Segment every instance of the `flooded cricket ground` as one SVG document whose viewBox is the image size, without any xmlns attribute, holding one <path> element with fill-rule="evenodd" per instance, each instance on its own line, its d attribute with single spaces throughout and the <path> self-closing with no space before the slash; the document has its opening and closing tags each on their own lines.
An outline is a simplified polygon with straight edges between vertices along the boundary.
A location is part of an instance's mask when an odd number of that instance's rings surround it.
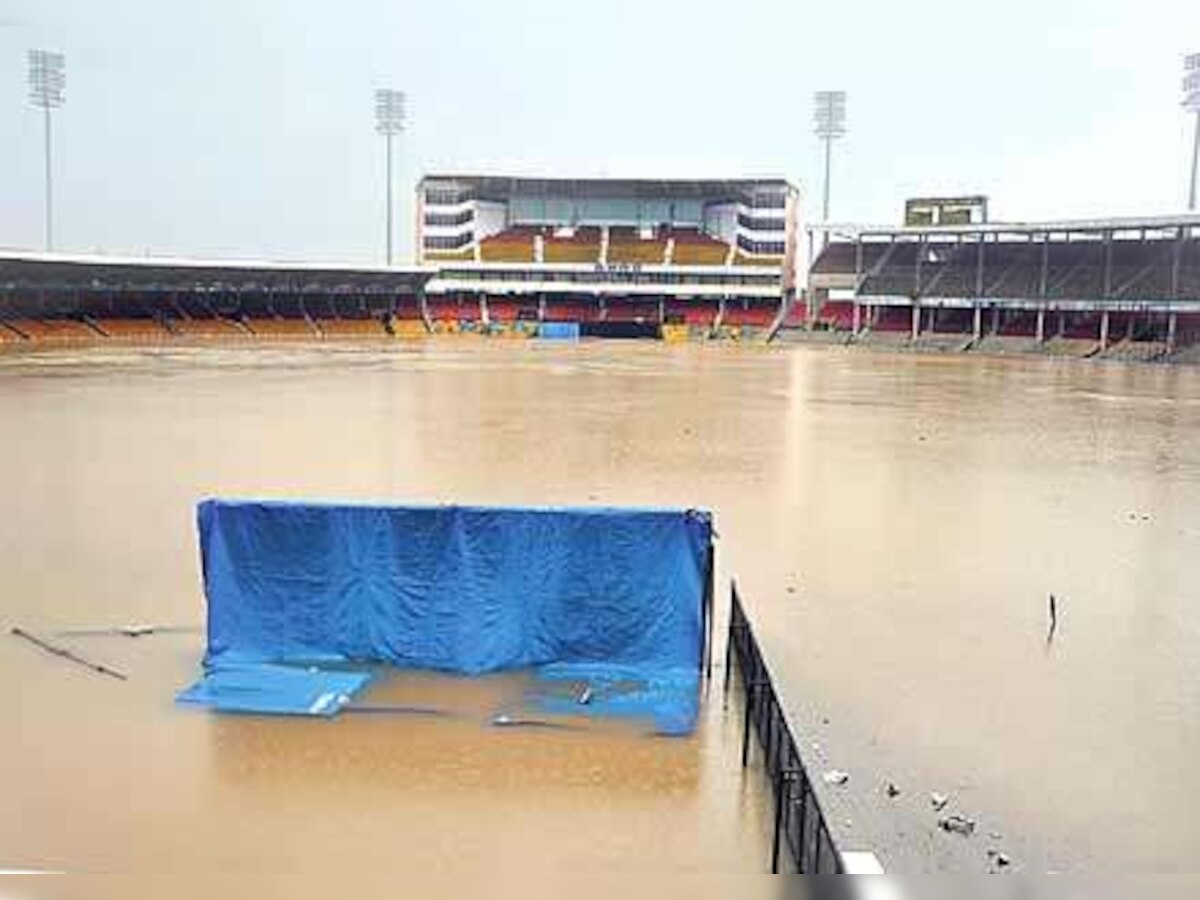
<svg viewBox="0 0 1200 900">
<path fill-rule="evenodd" d="M 194 507 L 204 496 L 515 504 L 664 505 L 713 509 L 718 539 L 717 663 L 722 659 L 728 579 L 736 578 L 814 773 L 842 769 L 850 780 L 821 790 L 840 844 L 875 850 L 890 872 L 985 872 L 1000 849 L 1018 870 L 1188 872 L 1200 839 L 1200 613 L 1200 371 L 1179 367 L 861 353 L 848 350 L 589 342 L 573 345 L 452 339 L 381 346 L 69 351 L 0 355 L 0 594 L 4 623 L 44 634 L 136 623 L 171 627 L 151 636 L 67 635 L 69 646 L 130 676 L 123 682 L 69 664 L 5 634 L 0 673 L 9 691 L 0 755 L 0 866 L 114 874 L 310 873 L 377 868 L 476 876 L 482 886 L 529 871 L 763 872 L 770 849 L 770 792 L 740 765 L 740 715 L 722 706 L 720 665 L 694 737 L 666 740 L 615 730 L 501 729 L 485 721 L 516 687 L 507 675 L 469 683 L 409 674 L 384 683 L 379 692 L 448 711 L 448 716 L 346 716 L 320 721 L 210 715 L 176 707 L 173 694 L 195 677 L 205 642 Z M 978 826 L 970 839 L 937 829 L 932 793 Z M 1048 595 L 1056 595 L 1057 627 L 1049 633 Z"/>
</svg>

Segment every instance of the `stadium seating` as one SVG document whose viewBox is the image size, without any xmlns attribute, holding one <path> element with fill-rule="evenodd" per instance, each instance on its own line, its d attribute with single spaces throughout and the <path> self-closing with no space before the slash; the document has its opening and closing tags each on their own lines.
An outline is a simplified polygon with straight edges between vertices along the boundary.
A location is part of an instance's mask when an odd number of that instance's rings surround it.
<svg viewBox="0 0 1200 900">
<path fill-rule="evenodd" d="M 426 262 L 433 262 L 474 261 L 475 253 L 474 247 L 469 246 L 460 250 L 425 250 L 423 255 Z"/>
<path fill-rule="evenodd" d="M 534 262 L 534 240 L 536 229 L 525 226 L 518 226 L 486 238 L 480 244 L 481 260 L 485 262 Z"/>
<path fill-rule="evenodd" d="M 815 321 L 815 326 L 840 331 L 853 331 L 854 303 L 850 301 L 842 301 L 828 301 L 822 304 L 819 315 Z"/>
<path fill-rule="evenodd" d="M 804 327 L 807 322 L 807 305 L 802 299 L 798 299 L 792 306 L 784 320 L 783 327 L 788 328 L 797 328 Z"/>
<path fill-rule="evenodd" d="M 57 344 L 90 342 L 102 339 L 101 335 L 84 323 L 73 319 L 16 319 L 7 321 L 9 326 L 32 341 Z"/>
<path fill-rule="evenodd" d="M 599 261 L 601 244 L 601 229 L 594 227 L 582 227 L 576 229 L 571 237 L 556 237 L 552 233 L 544 235 L 544 262 L 549 263 L 595 263 Z"/>
<path fill-rule="evenodd" d="M 9 327 L 4 322 L 0 322 L 0 345 L 7 344 L 19 344 L 26 339 Z"/>
<path fill-rule="evenodd" d="M 388 337 L 387 332 L 379 319 L 367 317 L 365 318 L 324 318 L 316 320 L 316 325 L 326 339 L 332 340 L 358 338 L 379 338 Z"/>
<path fill-rule="evenodd" d="M 454 297 L 444 298 L 429 298 L 427 305 L 430 317 L 434 321 L 454 321 L 473 322 L 481 320 L 482 316 L 478 300 Z"/>
<path fill-rule="evenodd" d="M 494 298 L 488 298 L 488 313 L 490 322 L 512 322 L 517 320 L 520 309 L 520 304 L 512 301 Z"/>
<path fill-rule="evenodd" d="M 782 256 L 749 256 L 739 251 L 736 255 L 734 265 L 745 266 L 772 267 L 778 268 L 782 267 L 784 260 Z"/>
<path fill-rule="evenodd" d="M 244 324 L 255 337 L 268 340 L 280 340 L 313 339 L 319 337 L 306 319 L 300 318 L 289 319 L 280 317 L 268 318 L 253 317 L 244 319 Z"/>
<path fill-rule="evenodd" d="M 544 320 L 555 322 L 580 322 L 591 321 L 597 318 L 599 314 L 599 308 L 597 303 L 593 301 L 547 301 L 544 314 Z"/>
<path fill-rule="evenodd" d="M 650 239 L 643 239 L 636 229 L 624 227 L 611 227 L 607 259 L 609 264 L 626 264 L 661 265 L 665 262 L 666 240 L 657 235 Z"/>
<path fill-rule="evenodd" d="M 234 321 L 224 318 L 213 317 L 211 318 L 199 318 L 177 319 L 171 321 L 171 327 L 180 337 L 200 339 L 248 339 L 251 334 Z"/>
<path fill-rule="evenodd" d="M 712 326 L 716 318 L 719 307 L 717 303 L 709 301 L 669 301 L 666 305 L 666 314 L 668 321 L 676 322 L 692 326 L 707 328 Z"/>
<path fill-rule="evenodd" d="M 659 309 L 657 301 L 623 300 L 608 300 L 606 305 L 607 309 L 606 321 L 615 322 L 657 322 L 659 318 Z"/>
<path fill-rule="evenodd" d="M 728 303 L 722 325 L 733 327 L 747 326 L 761 328 L 769 327 L 778 313 L 779 308 L 778 304 L 773 302 L 761 303 L 747 303 L 732 301 Z"/>
<path fill-rule="evenodd" d="M 95 325 L 104 335 L 110 339 L 134 343 L 154 343 L 169 339 L 172 335 L 159 320 L 151 318 L 101 318 L 95 320 Z"/>
<path fill-rule="evenodd" d="M 706 234 L 697 229 L 684 229 L 678 228 L 673 231 L 674 247 L 672 262 L 676 265 L 724 265 L 729 255 L 729 245 Z"/>
</svg>

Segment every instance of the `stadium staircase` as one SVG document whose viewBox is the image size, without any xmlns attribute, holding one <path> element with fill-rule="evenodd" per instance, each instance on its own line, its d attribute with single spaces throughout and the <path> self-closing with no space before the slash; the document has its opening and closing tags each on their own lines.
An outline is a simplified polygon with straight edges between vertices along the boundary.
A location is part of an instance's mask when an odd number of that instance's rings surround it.
<svg viewBox="0 0 1200 900">
<path fill-rule="evenodd" d="M 611 229 L 608 225 L 602 227 L 599 260 L 600 265 L 607 265 L 609 260 L 609 254 L 611 243 Z"/>
<path fill-rule="evenodd" d="M 670 236 L 667 240 L 664 252 L 664 265 L 672 265 L 674 260 L 675 244 L 675 240 L 674 236 Z"/>
</svg>

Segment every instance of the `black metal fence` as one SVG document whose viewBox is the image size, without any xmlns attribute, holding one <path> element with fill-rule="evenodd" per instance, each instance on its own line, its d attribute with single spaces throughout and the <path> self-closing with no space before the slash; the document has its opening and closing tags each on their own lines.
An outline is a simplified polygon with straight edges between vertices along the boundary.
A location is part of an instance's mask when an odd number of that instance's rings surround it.
<svg viewBox="0 0 1200 900">
<path fill-rule="evenodd" d="M 726 654 L 725 691 L 730 690 L 733 668 L 737 669 L 739 683 L 743 691 L 745 720 L 742 741 L 742 765 L 749 766 L 751 731 L 756 734 L 763 756 L 764 773 L 772 786 L 775 802 L 771 871 L 778 874 L 784 847 L 791 856 L 796 872 L 808 874 L 843 874 L 842 862 L 799 752 L 798 745 L 779 702 L 772 680 L 734 584 L 731 588 L 731 610 Z"/>
</svg>

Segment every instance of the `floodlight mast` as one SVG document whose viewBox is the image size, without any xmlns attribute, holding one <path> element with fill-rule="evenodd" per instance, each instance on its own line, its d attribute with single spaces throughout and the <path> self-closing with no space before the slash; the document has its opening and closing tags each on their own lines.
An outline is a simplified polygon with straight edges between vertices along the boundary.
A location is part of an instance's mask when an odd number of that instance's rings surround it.
<svg viewBox="0 0 1200 900">
<path fill-rule="evenodd" d="M 53 250 L 53 191 L 52 166 L 51 111 L 62 106 L 65 101 L 65 58 L 63 54 L 42 49 L 28 50 L 29 103 L 35 108 L 42 110 L 44 126 L 45 234 L 44 239 L 45 251 Z"/>
<path fill-rule="evenodd" d="M 820 91 L 815 93 L 815 133 L 824 143 L 825 165 L 822 215 L 824 222 L 828 222 L 830 215 L 830 194 L 832 143 L 846 134 L 846 93 L 842 91 Z"/>
<path fill-rule="evenodd" d="M 1198 191 L 1197 180 L 1200 167 L 1200 52 L 1185 57 L 1183 89 L 1184 94 L 1183 107 L 1195 116 L 1192 161 L 1189 184 L 1189 193 L 1188 210 L 1194 212 L 1197 208 Z"/>
<path fill-rule="evenodd" d="M 390 89 L 376 89 L 375 95 L 376 132 L 385 136 L 386 154 L 386 264 L 391 267 L 393 261 L 393 152 L 392 147 L 393 137 L 400 134 L 404 131 L 406 119 L 406 96 L 404 92 Z"/>
</svg>

